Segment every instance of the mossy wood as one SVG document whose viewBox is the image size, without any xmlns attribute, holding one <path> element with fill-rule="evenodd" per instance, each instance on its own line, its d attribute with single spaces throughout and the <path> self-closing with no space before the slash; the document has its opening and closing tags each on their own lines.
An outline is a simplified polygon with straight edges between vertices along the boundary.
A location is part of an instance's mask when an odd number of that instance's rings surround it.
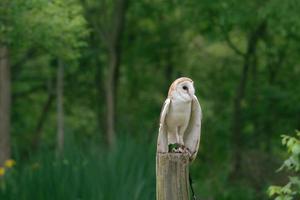
<svg viewBox="0 0 300 200">
<path fill-rule="evenodd" d="M 189 157 L 187 154 L 175 153 L 157 153 L 156 158 L 156 200 L 189 200 Z"/>
</svg>

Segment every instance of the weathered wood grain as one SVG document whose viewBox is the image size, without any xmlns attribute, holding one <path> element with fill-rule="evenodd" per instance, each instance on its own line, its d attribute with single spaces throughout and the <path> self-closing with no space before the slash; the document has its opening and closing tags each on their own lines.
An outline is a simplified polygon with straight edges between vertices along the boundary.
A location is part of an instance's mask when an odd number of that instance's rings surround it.
<svg viewBox="0 0 300 200">
<path fill-rule="evenodd" d="M 189 157 L 187 154 L 175 153 L 157 153 L 156 158 L 156 200 L 189 200 Z"/>
</svg>

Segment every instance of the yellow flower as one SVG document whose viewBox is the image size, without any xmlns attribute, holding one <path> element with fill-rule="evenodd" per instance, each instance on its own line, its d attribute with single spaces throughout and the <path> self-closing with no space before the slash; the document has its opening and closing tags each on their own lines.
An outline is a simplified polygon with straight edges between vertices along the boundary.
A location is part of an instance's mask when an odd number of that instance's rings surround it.
<svg viewBox="0 0 300 200">
<path fill-rule="evenodd" d="M 11 159 L 7 160 L 6 160 L 4 165 L 6 166 L 4 167 L 11 168 L 17 163 L 13 160 Z"/>
<path fill-rule="evenodd" d="M 0 167 L 0 177 L 4 175 L 5 173 L 5 168 L 4 167 Z"/>
</svg>

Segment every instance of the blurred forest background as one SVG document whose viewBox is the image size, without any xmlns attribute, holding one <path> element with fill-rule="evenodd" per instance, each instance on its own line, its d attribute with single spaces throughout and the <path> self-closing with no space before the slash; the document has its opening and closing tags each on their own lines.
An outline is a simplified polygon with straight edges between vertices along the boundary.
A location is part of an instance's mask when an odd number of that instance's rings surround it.
<svg viewBox="0 0 300 200">
<path fill-rule="evenodd" d="M 280 143 L 280 134 L 291 134 L 300 127 L 300 2 L 296 0 L 270 0 L 266 1 L 250 0 L 191 0 L 187 1 L 141 0 L 137 1 L 117 0 L 0 0 L 0 199 L 7 200 L 100 199 L 155 199 L 155 155 L 160 109 L 166 97 L 168 88 L 172 81 L 181 76 L 187 76 L 194 80 L 197 95 L 203 109 L 203 124 L 201 145 L 198 157 L 191 167 L 196 193 L 201 200 L 256 200 L 268 199 L 266 191 L 270 184 L 281 184 L 287 181 L 286 174 L 276 173 L 286 154 Z"/>
</svg>

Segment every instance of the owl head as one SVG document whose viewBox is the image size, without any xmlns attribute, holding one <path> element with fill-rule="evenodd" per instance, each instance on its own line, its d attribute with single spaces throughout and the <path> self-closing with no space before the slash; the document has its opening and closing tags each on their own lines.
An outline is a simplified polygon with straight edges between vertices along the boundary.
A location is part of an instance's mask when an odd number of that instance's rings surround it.
<svg viewBox="0 0 300 200">
<path fill-rule="evenodd" d="M 181 78 L 176 79 L 171 85 L 169 89 L 168 96 L 169 97 L 174 100 L 188 101 L 192 101 L 195 91 L 194 87 L 193 82 L 190 78 L 185 77 L 181 77 Z"/>
</svg>

